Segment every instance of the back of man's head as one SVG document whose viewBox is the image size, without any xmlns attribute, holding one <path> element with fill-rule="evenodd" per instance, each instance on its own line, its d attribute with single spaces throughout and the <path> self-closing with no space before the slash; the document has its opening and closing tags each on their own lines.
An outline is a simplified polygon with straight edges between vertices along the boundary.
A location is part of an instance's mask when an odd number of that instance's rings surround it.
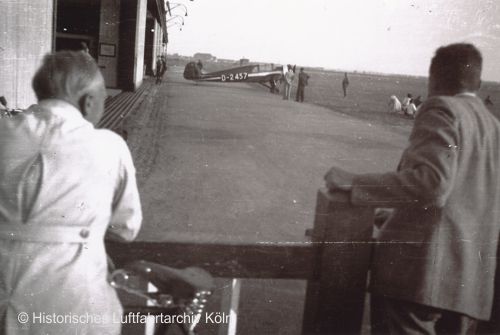
<svg viewBox="0 0 500 335">
<path fill-rule="evenodd" d="M 46 55 L 41 66 L 36 73 L 32 81 L 32 85 L 38 100 L 51 99 L 56 99 L 63 100 L 71 104 L 80 110 L 84 118 L 95 125 L 97 125 L 104 112 L 104 102 L 107 96 L 103 78 L 95 61 L 88 53 L 80 51 L 60 51 L 53 54 Z"/>
<path fill-rule="evenodd" d="M 60 51 L 55 53 L 46 55 L 41 66 L 36 73 L 32 81 L 32 86 L 39 101 L 40 100 L 54 98 L 67 100 L 77 103 L 80 98 L 90 90 L 95 88 L 97 85 L 102 84 L 102 76 L 96 63 L 92 57 L 87 53 L 79 51 Z"/>
<path fill-rule="evenodd" d="M 482 60 L 481 54 L 477 48 L 471 44 L 460 43 L 441 47 L 437 50 L 431 62 L 430 71 L 429 95 L 434 95 L 438 94 L 451 95 L 463 92 L 474 92 L 479 89 L 481 82 Z"/>
</svg>

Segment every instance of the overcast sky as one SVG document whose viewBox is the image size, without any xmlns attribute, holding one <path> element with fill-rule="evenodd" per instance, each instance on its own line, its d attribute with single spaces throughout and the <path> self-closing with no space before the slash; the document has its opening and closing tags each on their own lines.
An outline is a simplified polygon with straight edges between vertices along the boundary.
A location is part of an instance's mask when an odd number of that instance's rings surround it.
<svg viewBox="0 0 500 335">
<path fill-rule="evenodd" d="M 191 56 L 197 52 L 210 53 L 219 58 L 239 59 L 245 57 L 253 61 L 295 64 L 309 66 L 320 66 L 331 69 L 426 75 L 431 57 L 438 46 L 455 42 L 472 42 L 482 50 L 484 61 L 483 79 L 500 81 L 500 0 L 276 0 L 175 0 L 186 5 L 189 10 L 182 31 L 175 25 L 169 28 L 168 52 Z M 179 6 L 171 13 L 183 15 L 184 11 Z M 167 25 L 182 21 L 178 18 L 171 21 Z"/>
</svg>

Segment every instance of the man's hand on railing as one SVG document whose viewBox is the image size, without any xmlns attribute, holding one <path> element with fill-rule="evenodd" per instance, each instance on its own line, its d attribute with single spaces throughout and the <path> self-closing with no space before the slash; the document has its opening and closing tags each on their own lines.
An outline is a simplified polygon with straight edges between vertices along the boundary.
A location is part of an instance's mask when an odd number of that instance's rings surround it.
<svg viewBox="0 0 500 335">
<path fill-rule="evenodd" d="M 352 187 L 353 180 L 355 175 L 351 173 L 337 167 L 332 167 L 325 175 L 324 177 L 326 185 L 329 191 L 339 190 L 346 191 L 350 191 Z"/>
</svg>

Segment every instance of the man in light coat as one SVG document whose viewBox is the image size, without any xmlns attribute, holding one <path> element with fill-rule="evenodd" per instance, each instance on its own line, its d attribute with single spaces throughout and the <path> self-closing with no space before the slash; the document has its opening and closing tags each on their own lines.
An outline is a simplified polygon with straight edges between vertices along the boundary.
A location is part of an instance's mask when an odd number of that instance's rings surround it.
<svg viewBox="0 0 500 335">
<path fill-rule="evenodd" d="M 290 100 L 292 85 L 295 76 L 294 71 L 291 65 L 286 65 L 287 70 L 284 74 L 284 84 L 283 99 L 286 100 Z"/>
<path fill-rule="evenodd" d="M 102 116 L 106 94 L 103 78 L 94 60 L 87 53 L 63 51 L 45 57 L 42 65 L 33 78 L 33 86 L 39 102 L 24 112 L 0 121 L 0 334 L 96 334 L 120 334 L 122 308 L 114 290 L 107 281 L 107 259 L 103 240 L 106 233 L 111 237 L 130 240 L 136 236 L 141 224 L 142 216 L 133 162 L 125 142 L 115 133 L 94 127 Z"/>
<path fill-rule="evenodd" d="M 488 320 L 491 314 L 494 289 L 494 281 L 500 224 L 500 123 L 486 108 L 475 92 L 479 89 L 482 64 L 481 53 L 471 44 L 454 44 L 438 49 L 431 63 L 428 92 L 430 97 L 420 106 L 409 141 L 396 172 L 356 175 L 334 167 L 325 176 L 327 188 L 348 191 L 353 204 L 395 208 L 394 212 L 382 226 L 378 233 L 371 274 L 371 292 L 383 304 L 383 311 L 392 334 L 470 334 L 475 332 L 477 320 Z"/>
</svg>

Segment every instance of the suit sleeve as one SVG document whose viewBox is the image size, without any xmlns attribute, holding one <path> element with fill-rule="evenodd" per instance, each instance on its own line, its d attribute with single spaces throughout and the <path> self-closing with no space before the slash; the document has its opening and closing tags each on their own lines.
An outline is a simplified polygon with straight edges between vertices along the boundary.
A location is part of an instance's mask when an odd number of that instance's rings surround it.
<svg viewBox="0 0 500 335">
<path fill-rule="evenodd" d="M 455 117 L 450 111 L 443 109 L 428 109 L 420 112 L 417 116 L 412 133 L 409 140 L 409 145 L 403 154 L 397 172 L 378 174 L 367 174 L 359 175 L 354 178 L 353 187 L 351 193 L 351 203 L 359 205 L 371 205 L 379 207 L 426 206 L 443 207 L 451 190 L 456 172 L 459 148 L 458 123 Z"/>
<path fill-rule="evenodd" d="M 142 213 L 139 194 L 136 179 L 136 173 L 130 152 L 124 142 L 121 147 L 120 169 L 118 182 L 113 201 L 111 222 L 108 231 L 108 237 L 112 239 L 120 239 L 129 241 L 134 239 L 137 235 L 141 226 L 142 220 Z"/>
</svg>

